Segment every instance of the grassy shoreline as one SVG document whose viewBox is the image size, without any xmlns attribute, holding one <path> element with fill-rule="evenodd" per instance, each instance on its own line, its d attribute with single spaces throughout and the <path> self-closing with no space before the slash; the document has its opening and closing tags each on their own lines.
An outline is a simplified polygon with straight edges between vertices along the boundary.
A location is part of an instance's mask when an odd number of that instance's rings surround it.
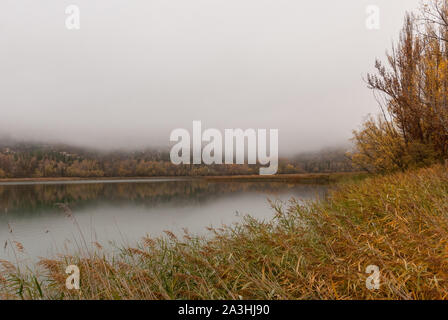
<svg viewBox="0 0 448 320">
<path fill-rule="evenodd" d="M 96 181 L 134 180 L 139 181 L 149 181 L 162 179 L 173 180 L 204 180 L 212 182 L 253 182 L 257 181 L 270 182 L 299 182 L 306 181 L 333 182 L 342 179 L 366 175 L 365 173 L 359 172 L 336 172 L 334 173 L 322 173 L 310 174 L 306 173 L 300 174 L 281 174 L 269 176 L 254 175 L 214 176 L 164 176 L 142 177 L 65 177 L 43 178 L 1 178 L 0 183 L 17 183 L 28 182 L 32 183 L 47 182 Z"/>
<path fill-rule="evenodd" d="M 272 221 L 257 221 L 248 216 L 243 223 L 211 231 L 213 236 L 207 238 L 199 237 L 187 233 L 181 240 L 167 230 L 165 238 L 144 238 L 136 248 L 122 248 L 117 252 L 107 252 L 98 244 L 92 248 L 86 244 L 77 255 L 62 255 L 53 259 L 43 259 L 38 263 L 39 271 L 32 272 L 20 270 L 8 262 L 0 261 L 0 297 L 6 299 L 448 299 L 448 169 L 439 165 L 430 168 L 369 178 L 360 181 L 340 184 L 327 201 L 303 203 L 292 203 L 286 209 L 273 205 L 276 215 Z M 70 291 L 65 288 L 65 267 L 71 264 L 79 266 L 81 273 L 81 291 Z M 366 289 L 366 267 L 377 264 L 381 273 L 379 290 Z"/>
<path fill-rule="evenodd" d="M 361 172 L 336 172 L 334 173 L 319 173 L 311 174 L 313 173 L 299 174 L 285 174 L 268 176 L 256 175 L 248 175 L 226 176 L 215 176 L 203 177 L 204 180 L 216 182 L 253 182 L 257 181 L 268 182 L 276 182 L 305 183 L 329 183 L 366 177 L 368 174 Z"/>
</svg>

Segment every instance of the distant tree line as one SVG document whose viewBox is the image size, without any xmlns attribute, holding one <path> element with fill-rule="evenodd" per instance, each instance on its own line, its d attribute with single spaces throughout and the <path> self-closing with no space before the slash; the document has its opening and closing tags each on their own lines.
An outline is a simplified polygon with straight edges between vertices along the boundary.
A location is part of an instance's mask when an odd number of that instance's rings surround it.
<svg viewBox="0 0 448 320">
<path fill-rule="evenodd" d="M 292 158 L 291 161 L 294 167 L 300 168 L 303 172 L 310 173 L 320 173 L 343 172 L 347 172 L 354 171 L 354 168 L 350 159 L 347 155 L 347 149 L 343 148 L 326 148 L 319 151 L 312 152 L 302 153 Z"/>
<path fill-rule="evenodd" d="M 259 165 L 175 165 L 170 162 L 169 152 L 149 150 L 134 152 L 100 152 L 66 146 L 46 146 L 30 144 L 19 145 L 0 146 L 0 178 L 36 178 L 67 177 L 143 177 L 166 176 L 211 176 L 234 175 L 259 175 Z M 345 155 L 345 150 L 327 150 L 317 153 L 309 153 L 289 159 L 280 159 L 278 173 L 283 174 L 329 172 L 352 171 L 351 163 Z"/>
</svg>

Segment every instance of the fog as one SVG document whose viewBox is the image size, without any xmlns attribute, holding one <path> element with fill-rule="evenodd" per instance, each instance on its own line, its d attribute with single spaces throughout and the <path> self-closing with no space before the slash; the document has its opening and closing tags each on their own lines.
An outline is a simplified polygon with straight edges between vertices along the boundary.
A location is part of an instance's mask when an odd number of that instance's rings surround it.
<svg viewBox="0 0 448 320">
<path fill-rule="evenodd" d="M 373 68 L 375 58 L 382 58 L 401 28 L 405 11 L 418 8 L 419 0 L 347 0 L 341 1 L 255 0 L 1 0 L 0 8 L 0 134 L 19 139 L 29 139 L 105 148 L 131 148 L 168 146 L 170 132 L 177 128 L 192 129 L 192 120 L 200 120 L 206 128 L 256 128 L 279 129 L 280 153 L 288 153 L 312 150 L 327 146 L 344 145 L 368 113 L 378 112 L 376 101 L 362 79 Z M 80 7 L 80 30 L 67 30 L 65 8 L 72 3 Z M 372 4 L 380 8 L 380 30 L 366 29 L 366 6 Z"/>
</svg>

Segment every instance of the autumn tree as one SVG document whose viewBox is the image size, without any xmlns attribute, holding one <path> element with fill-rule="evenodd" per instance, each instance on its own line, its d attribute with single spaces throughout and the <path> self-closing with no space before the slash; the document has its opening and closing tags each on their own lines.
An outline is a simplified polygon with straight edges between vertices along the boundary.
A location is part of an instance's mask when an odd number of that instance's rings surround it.
<svg viewBox="0 0 448 320">
<path fill-rule="evenodd" d="M 354 163 L 360 167 L 374 171 L 385 171 L 425 165 L 434 161 L 446 159 L 448 155 L 448 106 L 447 102 L 448 84 L 448 31 L 448 0 L 433 0 L 430 4 L 424 5 L 418 15 L 407 14 L 399 40 L 393 47 L 391 53 L 387 53 L 387 64 L 377 60 L 375 65 L 377 72 L 366 77 L 368 87 L 374 91 L 380 103 L 381 119 L 370 118 L 360 131 L 354 131 L 355 152 L 351 155 Z"/>
</svg>

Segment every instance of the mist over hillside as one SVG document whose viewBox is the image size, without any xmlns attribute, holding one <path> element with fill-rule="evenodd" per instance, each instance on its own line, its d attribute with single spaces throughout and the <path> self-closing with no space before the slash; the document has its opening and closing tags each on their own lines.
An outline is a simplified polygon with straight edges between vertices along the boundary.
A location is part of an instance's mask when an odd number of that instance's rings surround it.
<svg viewBox="0 0 448 320">
<path fill-rule="evenodd" d="M 260 165 L 235 165 L 174 165 L 171 161 L 169 148 L 149 148 L 131 151 L 122 149 L 110 150 L 101 150 L 64 144 L 55 144 L 40 142 L 18 141 L 6 138 L 0 140 L 0 178 L 41 178 L 64 177 L 141 177 L 166 176 L 246 175 L 258 174 Z M 349 158 L 345 157 L 346 149 L 342 148 L 329 148 L 314 152 L 303 153 L 290 157 L 280 157 L 278 170 L 279 174 L 312 173 L 345 172 L 353 170 Z"/>
</svg>

